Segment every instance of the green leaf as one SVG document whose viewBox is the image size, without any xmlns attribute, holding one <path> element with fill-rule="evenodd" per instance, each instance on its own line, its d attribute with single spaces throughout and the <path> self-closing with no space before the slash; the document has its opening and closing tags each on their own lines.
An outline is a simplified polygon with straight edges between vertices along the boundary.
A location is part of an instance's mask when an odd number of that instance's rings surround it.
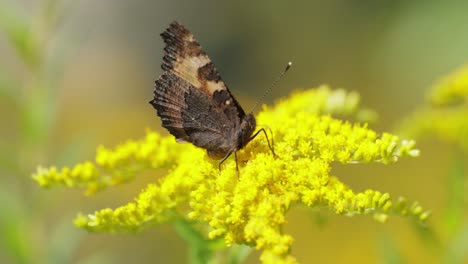
<svg viewBox="0 0 468 264">
<path fill-rule="evenodd" d="M 19 88 L 18 90 L 19 85 L 13 81 L 13 78 L 6 73 L 5 69 L 0 68 L 0 101 L 3 102 L 15 105 L 18 103 L 19 99 Z"/>
<path fill-rule="evenodd" d="M 55 118 L 56 110 L 56 103 L 53 99 L 53 95 L 48 93 L 47 83 L 41 82 L 43 83 L 36 83 L 29 91 L 28 99 L 23 101 L 21 108 L 22 111 L 20 116 L 22 137 L 30 144 L 36 144 L 44 141 L 49 134 L 49 130 L 52 126 Z"/>
<path fill-rule="evenodd" d="M 31 29 L 31 22 L 27 16 L 21 15 L 19 11 L 13 6 L 2 1 L 0 4 L 0 30 L 4 31 L 13 48 L 15 49 L 17 53 L 22 59 L 24 63 L 32 68 L 37 68 L 40 61 L 40 54 L 37 40 Z"/>
<path fill-rule="evenodd" d="M 11 260 L 14 260 L 15 263 L 31 263 L 32 255 L 32 250 L 29 244 L 31 240 L 29 236 L 27 222 L 29 218 L 24 210 L 25 206 L 21 202 L 21 198 L 14 193 L 4 188 L 4 186 L 0 186 L 0 210 L 1 214 L 0 221 L 0 243 L 9 255 Z"/>
</svg>

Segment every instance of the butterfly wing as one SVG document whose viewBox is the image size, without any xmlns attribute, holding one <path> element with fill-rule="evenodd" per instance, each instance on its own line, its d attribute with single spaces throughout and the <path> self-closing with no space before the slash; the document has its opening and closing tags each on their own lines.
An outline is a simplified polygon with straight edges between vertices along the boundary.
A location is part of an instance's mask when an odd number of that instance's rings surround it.
<svg viewBox="0 0 468 264">
<path fill-rule="evenodd" d="M 245 117 L 245 113 L 227 88 L 210 59 L 190 32 L 184 26 L 174 21 L 161 35 L 166 45 L 162 68 L 165 72 L 159 78 L 155 84 L 154 99 L 150 102 L 156 110 L 162 121 L 163 126 L 180 141 L 188 141 L 199 147 L 207 149 L 210 155 L 220 157 L 232 151 L 236 144 L 236 132 L 239 128 L 241 120 Z"/>
</svg>

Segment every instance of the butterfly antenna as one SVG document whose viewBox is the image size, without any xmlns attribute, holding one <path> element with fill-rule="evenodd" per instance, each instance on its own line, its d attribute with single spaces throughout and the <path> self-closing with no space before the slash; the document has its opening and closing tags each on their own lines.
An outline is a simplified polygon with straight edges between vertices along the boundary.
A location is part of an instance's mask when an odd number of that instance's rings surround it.
<svg viewBox="0 0 468 264">
<path fill-rule="evenodd" d="M 277 79 L 273 82 L 269 89 L 265 90 L 265 91 L 261 97 L 260 97 L 252 108 L 250 112 L 250 113 L 254 113 L 253 112 L 264 99 L 268 94 L 277 84 L 283 77 L 286 73 L 291 67 L 292 66 L 292 62 L 288 62 L 288 63 L 285 68 L 281 73 Z"/>
</svg>

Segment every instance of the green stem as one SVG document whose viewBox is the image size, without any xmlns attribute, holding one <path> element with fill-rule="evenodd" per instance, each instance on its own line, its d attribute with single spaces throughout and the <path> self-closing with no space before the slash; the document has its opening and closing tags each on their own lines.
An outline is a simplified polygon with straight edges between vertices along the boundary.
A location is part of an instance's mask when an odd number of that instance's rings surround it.
<svg viewBox="0 0 468 264">
<path fill-rule="evenodd" d="M 226 246 L 223 239 L 219 239 L 211 240 L 206 238 L 195 228 L 193 223 L 186 220 L 181 217 L 177 217 L 175 221 L 175 228 L 180 237 L 189 245 L 190 251 L 189 258 L 191 263 L 195 264 L 210 263 L 221 263 L 238 264 L 243 262 L 252 250 L 251 247 L 240 245 L 234 245 L 225 250 Z"/>
<path fill-rule="evenodd" d="M 186 220 L 181 217 L 177 217 L 175 221 L 175 228 L 180 237 L 189 245 L 190 251 L 190 263 L 197 264 L 201 264 L 211 262 L 216 252 L 224 247 L 224 243 L 221 239 L 214 240 L 210 240 L 205 238 L 199 231 L 195 229 L 194 224 Z"/>
<path fill-rule="evenodd" d="M 458 232 L 461 227 L 463 219 L 463 211 L 465 198 L 464 185 L 465 175 L 464 154 L 459 150 L 455 150 L 453 157 L 453 164 L 450 172 L 448 176 L 447 191 L 447 196 L 448 200 L 446 209 L 444 213 L 444 222 L 447 235 L 448 234 L 451 236 Z"/>
</svg>

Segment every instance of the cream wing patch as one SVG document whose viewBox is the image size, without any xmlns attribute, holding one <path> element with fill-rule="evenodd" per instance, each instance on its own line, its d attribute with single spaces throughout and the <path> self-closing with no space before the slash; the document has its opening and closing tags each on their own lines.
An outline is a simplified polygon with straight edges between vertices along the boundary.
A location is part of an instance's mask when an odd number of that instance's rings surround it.
<svg viewBox="0 0 468 264">
<path fill-rule="evenodd" d="M 226 87 L 224 83 L 221 79 L 217 80 L 213 80 L 207 79 L 205 75 L 199 71 L 201 69 L 211 64 L 211 61 L 207 55 L 203 54 L 195 57 L 191 57 L 179 58 L 176 63 L 174 69 L 180 76 L 196 87 L 198 87 L 206 91 L 207 93 L 212 94 L 216 91 L 226 90 Z"/>
</svg>

